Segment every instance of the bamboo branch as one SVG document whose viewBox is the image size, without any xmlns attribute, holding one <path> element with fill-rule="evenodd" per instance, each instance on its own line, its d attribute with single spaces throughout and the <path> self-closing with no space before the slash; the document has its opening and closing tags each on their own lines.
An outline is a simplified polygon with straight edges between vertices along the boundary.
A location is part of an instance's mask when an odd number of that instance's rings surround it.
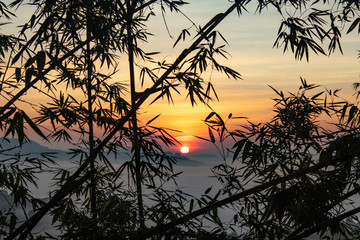
<svg viewBox="0 0 360 240">
<path fill-rule="evenodd" d="M 101 150 L 123 126 L 143 103 L 147 100 L 153 91 L 157 91 L 157 89 L 176 68 L 191 52 L 195 50 L 200 43 L 213 31 L 215 27 L 227 17 L 242 1 L 236 1 L 227 11 L 217 16 L 216 20 L 212 19 L 209 22 L 206 29 L 202 29 L 203 31 L 197 38 L 190 47 L 183 50 L 182 52 L 174 62 L 163 74 L 151 88 L 146 89 L 127 115 L 120 119 L 118 123 L 95 149 L 93 153 L 89 156 L 72 176 L 71 175 L 63 187 L 59 189 L 52 199 L 40 209 L 5 239 L 7 240 L 13 239 L 21 233 L 21 237 L 18 239 L 25 239 L 26 237 L 46 213 L 61 200 L 75 189 L 83 183 L 76 180 Z M 19 98 L 22 94 L 15 99 L 9 106 Z M 34 81 L 29 85 L 31 86 L 36 83 Z M 22 92 L 24 93 L 29 89 L 28 88 Z M 90 176 L 90 173 L 84 176 Z M 82 46 L 86 45 L 85 41 Z M 48 68 L 46 73 L 50 71 Z"/>
<path fill-rule="evenodd" d="M 334 207 L 341 202 L 358 193 L 359 193 L 360 189 L 360 185 L 349 192 L 348 192 L 336 200 L 322 208 L 321 211 L 316 212 L 316 215 L 323 214 L 325 213 Z M 289 234 L 285 240 L 289 240 L 298 235 L 309 225 L 307 224 L 303 224 L 292 232 L 293 233 Z"/>
<path fill-rule="evenodd" d="M 351 210 L 349 211 L 330 219 L 324 221 L 318 224 L 312 228 L 296 236 L 289 238 L 285 239 L 288 240 L 299 240 L 309 236 L 327 227 L 340 222 L 341 221 L 346 218 L 356 214 L 360 212 L 360 207 L 358 207 Z"/>
<path fill-rule="evenodd" d="M 206 206 L 193 212 L 189 214 L 179 218 L 169 223 L 159 225 L 152 228 L 148 231 L 139 235 L 134 239 L 138 240 L 145 239 L 151 237 L 155 235 L 162 234 L 178 225 L 182 224 L 188 221 L 197 217 L 213 210 L 214 209 L 222 207 L 235 201 L 239 200 L 252 194 L 260 192 L 268 188 L 273 186 L 302 176 L 308 173 L 316 171 L 329 165 L 330 164 L 322 163 L 323 164 L 318 164 L 311 167 L 301 169 L 297 171 L 290 175 L 279 178 L 274 180 L 254 187 L 229 197 Z"/>
<path fill-rule="evenodd" d="M 0 107 L 0 116 L 3 115 L 6 110 L 13 104 L 23 95 L 31 88 L 40 80 L 43 78 L 40 76 L 38 76 L 32 81 L 28 84 L 26 84 L 24 88 L 21 90 L 14 96 L 2 107 Z M 67 58 L 73 54 L 81 48 L 86 45 L 86 42 L 83 42 L 72 50 L 68 52 L 58 60 L 58 62 L 62 62 L 63 61 Z M 59 64 L 55 63 L 51 63 L 51 64 L 46 70 L 42 71 L 42 76 L 46 75 L 48 73 L 52 70 Z"/>
<path fill-rule="evenodd" d="M 93 75 L 92 70 L 92 65 L 93 67 L 91 56 L 91 32 L 90 28 L 92 23 L 90 16 L 90 8 L 92 4 L 91 3 L 87 6 L 86 27 L 86 38 L 87 42 L 86 47 L 87 77 L 87 84 L 86 89 L 87 87 L 88 113 L 88 117 L 87 121 L 88 121 L 89 134 L 88 139 L 89 137 L 89 149 L 90 155 L 93 154 L 94 146 L 94 134 L 92 102 L 92 79 Z M 95 219 L 97 218 L 97 207 L 96 190 L 95 173 L 96 175 L 95 164 L 95 157 L 93 161 L 91 161 L 90 166 L 91 177 L 90 182 L 90 197 L 92 217 Z"/>
<path fill-rule="evenodd" d="M 159 225 L 152 228 L 148 231 L 142 234 L 138 235 L 135 239 L 139 240 L 141 239 L 145 239 L 158 234 L 162 234 L 178 225 L 182 224 L 188 221 L 197 217 L 213 210 L 224 206 L 246 197 L 252 194 L 260 192 L 268 188 L 276 185 L 293 179 L 298 178 L 304 175 L 321 169 L 322 168 L 326 167 L 338 162 L 342 162 L 347 161 L 351 159 L 360 154 L 360 149 L 358 149 L 353 152 L 347 155 L 333 160 L 333 162 L 325 162 L 317 164 L 313 166 L 301 169 L 291 174 L 271 181 L 254 187 L 224 199 L 211 204 L 195 211 L 189 214 L 175 220 L 169 223 Z M 292 238 L 288 240 L 295 240 Z"/>
</svg>

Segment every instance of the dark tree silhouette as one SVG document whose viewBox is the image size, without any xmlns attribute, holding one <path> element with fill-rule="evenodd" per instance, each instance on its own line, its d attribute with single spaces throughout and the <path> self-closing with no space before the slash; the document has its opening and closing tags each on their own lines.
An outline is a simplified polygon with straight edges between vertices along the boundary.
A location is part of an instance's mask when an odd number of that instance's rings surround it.
<svg viewBox="0 0 360 240">
<path fill-rule="evenodd" d="M 217 214 L 217 209 L 226 205 L 241 206 L 234 214 L 233 227 L 247 227 L 241 238 L 298 239 L 316 232 L 323 234 L 329 226 L 331 233 L 354 234 L 352 226 L 341 221 L 358 213 L 359 209 L 344 211 L 348 198 L 359 193 L 357 167 L 359 143 L 358 134 L 359 114 L 358 105 L 336 101 L 336 92 L 320 92 L 308 97 L 308 92 L 317 87 L 302 80 L 299 92 L 287 96 L 274 89 L 277 94 L 274 117 L 270 122 L 258 125 L 251 122 L 237 130 L 229 131 L 224 120 L 213 111 L 205 120 L 209 128 L 209 141 L 215 144 L 215 132 L 222 146 L 226 138 L 236 141 L 231 152 L 233 156 L 231 165 L 226 162 L 214 168 L 214 172 L 225 187 L 213 197 L 206 190 L 204 195 L 209 200 L 198 199 L 199 210 L 194 210 L 194 199 L 189 200 L 184 193 L 164 189 L 163 184 L 177 176 L 172 167 L 177 160 L 166 155 L 160 146 L 176 144 L 176 139 L 165 129 L 151 125 L 158 115 L 144 125 L 139 122 L 138 111 L 148 99 L 154 104 L 162 97 L 171 102 L 173 93 L 177 93 L 180 86 L 184 86 L 190 102 L 207 104 L 216 94 L 213 86 L 202 77 L 204 72 L 211 68 L 223 73 L 230 78 L 241 79 L 239 72 L 219 63 L 218 57 L 226 57 L 226 53 L 216 41 L 221 35 L 215 28 L 234 10 L 241 16 L 247 4 L 256 2 L 259 13 L 271 7 L 275 8 L 283 18 L 274 45 L 293 52 L 296 59 L 310 58 L 310 53 L 331 55 L 337 48 L 342 53 L 340 41 L 342 28 L 348 33 L 359 27 L 359 4 L 355 1 L 243 1 L 230 1 L 228 10 L 216 15 L 203 26 L 197 27 L 193 33 L 186 29 L 181 32 L 174 45 L 191 34 L 193 39 L 189 47 L 185 48 L 173 62 L 157 62 L 155 51 L 149 53 L 140 48 L 140 42 L 146 43 L 149 33 L 146 28 L 156 7 L 162 12 L 171 11 L 181 13 L 182 0 L 93 1 L 83 0 L 48 1 L 17 0 L 7 5 L 0 1 L 0 16 L 10 19 L 19 7 L 29 3 L 35 10 L 31 19 L 21 27 L 19 36 L 0 35 L 0 53 L 7 65 L 2 68 L 0 93 L 2 104 L 0 111 L 1 129 L 4 137 L 17 136 L 20 146 L 27 140 L 26 127 L 48 141 L 64 141 L 75 146 L 71 150 L 72 157 L 78 160 L 79 166 L 73 173 L 63 168 L 56 174 L 58 190 L 50 194 L 49 202 L 43 202 L 30 194 L 28 184 L 36 184 L 35 178 L 38 171 L 51 170 L 52 155 L 44 153 L 41 158 L 30 159 L 20 155 L 3 160 L 0 180 L 4 190 L 9 191 L 14 198 L 12 204 L 25 208 L 31 202 L 36 213 L 19 224 L 12 208 L 6 213 L 1 213 L 2 235 L 7 239 L 26 239 L 43 216 L 50 213 L 63 239 L 109 239 L 180 238 L 200 238 L 226 239 L 225 230 Z M 131 149 L 131 158 L 116 169 L 108 159 L 107 152 L 116 154 L 119 149 Z M 129 83 L 117 81 L 118 57 L 126 55 L 129 68 Z M 327 131 L 318 125 L 317 120 L 322 113 L 337 117 L 336 131 Z M 219 227 L 219 231 L 205 232 L 198 217 L 204 214 Z M 26 94 L 32 91 L 42 94 L 48 103 L 37 104 L 26 100 Z M 156 197 L 157 201 L 150 207 L 144 201 L 144 187 Z M 37 116 L 31 117 L 27 110 L 20 106 L 19 101 L 37 110 Z M 150 83 L 149 87 L 136 89 L 136 81 Z M 126 186 L 122 185 L 123 172 L 128 172 L 129 180 Z M 136 64 L 136 57 L 147 63 L 143 67 Z M 246 190 L 246 183 L 259 183 Z M 139 68 L 140 76 L 136 76 L 135 68 Z M 225 149 L 221 155 L 226 160 Z M 65 87 L 66 93 L 58 90 Z M 127 100 L 126 91 L 131 94 Z"/>
</svg>

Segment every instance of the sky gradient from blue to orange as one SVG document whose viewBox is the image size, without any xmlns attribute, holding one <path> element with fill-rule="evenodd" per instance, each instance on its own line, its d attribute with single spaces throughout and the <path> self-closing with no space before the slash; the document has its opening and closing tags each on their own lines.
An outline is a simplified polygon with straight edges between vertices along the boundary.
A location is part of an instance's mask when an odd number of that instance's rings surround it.
<svg viewBox="0 0 360 240">
<path fill-rule="evenodd" d="M 265 10 L 261 15 L 255 12 L 255 8 L 250 5 L 248 13 L 244 12 L 240 18 L 235 12 L 219 25 L 218 29 L 229 43 L 225 49 L 232 55 L 222 63 L 240 72 L 244 80 L 234 81 L 221 74 L 212 73 L 211 80 L 217 91 L 220 101 L 211 103 L 213 109 L 225 118 L 231 113 L 235 116 L 244 116 L 255 122 L 267 121 L 271 115 L 273 103 L 271 98 L 276 96 L 268 85 L 284 91 L 293 91 L 297 89 L 300 83 L 300 77 L 305 78 L 308 82 L 323 85 L 329 89 L 342 88 L 344 98 L 350 98 L 352 94 L 352 83 L 359 81 L 357 50 L 360 49 L 357 42 L 357 34 L 343 35 L 342 44 L 344 56 L 337 52 L 329 57 L 311 54 L 309 64 L 305 61 L 296 61 L 293 54 L 289 52 L 283 54 L 282 49 L 277 49 L 272 47 L 277 36 L 277 32 L 281 19 L 274 9 Z M 164 100 L 148 106 L 148 101 L 140 110 L 141 118 L 144 123 L 161 112 L 161 116 L 153 124 L 179 130 L 183 133 L 174 133 L 180 141 L 189 146 L 191 150 L 206 151 L 202 143 L 193 136 L 195 135 L 207 137 L 207 129 L 202 120 L 212 111 L 200 103 L 194 107 L 185 99 L 186 91 L 181 91 L 182 95 L 174 98 L 175 105 L 169 104 Z M 175 48 L 171 47 L 182 29 L 192 26 L 184 17 L 169 12 L 165 17 L 172 38 L 170 38 L 160 13 L 157 17 L 152 18 L 148 30 L 155 35 L 148 38 L 149 44 L 145 47 L 152 51 L 158 51 L 162 53 L 156 58 L 160 61 L 166 59 L 174 59 L 181 51 L 183 47 L 189 46 L 189 41 L 180 44 Z M 217 13 L 225 11 L 231 4 L 228 0 L 194 0 L 189 4 L 181 8 L 196 24 L 202 26 Z M 126 58 L 122 56 L 120 66 L 121 70 L 116 79 L 124 80 L 128 79 L 127 72 Z M 26 15 L 19 14 L 18 23 L 25 19 Z M 236 124 L 244 123 L 244 120 L 238 120 Z M 209 80 L 209 76 L 204 80 Z"/>
<path fill-rule="evenodd" d="M 341 96 L 350 100 L 353 93 L 352 88 L 353 83 L 359 81 L 358 61 L 357 57 L 358 51 L 357 34 L 343 35 L 342 41 L 343 55 L 337 52 L 329 56 L 319 56 L 312 53 L 309 62 L 295 60 L 294 55 L 289 52 L 283 53 L 282 49 L 273 48 L 273 46 L 281 19 L 274 9 L 265 10 L 260 16 L 250 4 L 249 12 L 239 17 L 235 12 L 219 25 L 218 29 L 230 44 L 225 47 L 231 55 L 228 60 L 224 60 L 225 64 L 241 73 L 243 80 L 237 81 L 228 78 L 224 75 L 214 73 L 211 78 L 221 101 L 211 103 L 212 108 L 225 119 L 230 112 L 235 116 L 243 116 L 248 117 L 250 121 L 257 122 L 268 121 L 272 114 L 272 107 L 274 103 L 271 98 L 276 96 L 269 86 L 270 85 L 285 92 L 290 91 L 296 91 L 300 84 L 300 77 L 304 78 L 310 83 L 316 83 L 330 89 L 342 88 Z M 177 98 L 173 107 L 164 101 L 146 109 L 149 113 L 163 112 L 162 116 L 157 122 L 161 125 L 181 130 L 180 140 L 189 145 L 193 144 L 200 149 L 202 144 L 194 140 L 191 136 L 196 134 L 207 138 L 207 129 L 202 121 L 212 110 L 200 105 L 192 107 L 188 101 L 184 101 L 186 93 Z M 217 13 L 225 11 L 230 5 L 229 1 L 209 0 L 197 0 L 184 7 L 184 11 L 199 25 L 204 25 L 206 21 Z M 171 49 L 172 41 L 160 19 L 158 24 L 154 29 L 155 34 L 154 39 L 163 39 L 158 42 L 159 50 L 168 44 L 171 53 L 177 49 Z M 179 21 L 168 21 L 171 36 L 176 39 L 180 30 Z M 233 121 L 233 125 L 245 123 L 245 120 Z M 191 26 L 184 21 L 183 28 Z M 169 20 L 173 15 L 169 14 Z"/>
</svg>

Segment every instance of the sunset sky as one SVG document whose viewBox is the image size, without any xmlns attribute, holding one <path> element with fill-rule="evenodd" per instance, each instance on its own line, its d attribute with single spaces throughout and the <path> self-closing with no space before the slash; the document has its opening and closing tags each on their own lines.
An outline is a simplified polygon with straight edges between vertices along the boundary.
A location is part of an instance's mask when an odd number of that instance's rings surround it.
<svg viewBox="0 0 360 240">
<path fill-rule="evenodd" d="M 213 109 L 226 119 L 230 112 L 235 116 L 243 116 L 248 117 L 250 121 L 256 122 L 267 121 L 272 113 L 273 102 L 271 98 L 276 96 L 268 85 L 272 86 L 279 90 L 288 91 L 295 91 L 300 85 L 300 77 L 304 78 L 310 83 L 316 83 L 330 89 L 342 88 L 342 97 L 349 99 L 353 95 L 352 83 L 359 81 L 358 61 L 357 56 L 358 45 L 356 41 L 357 34 L 343 35 L 342 44 L 344 55 L 337 52 L 329 57 L 310 54 L 310 62 L 295 60 L 294 55 L 289 52 L 283 53 L 282 49 L 273 48 L 273 44 L 276 38 L 281 19 L 274 9 L 265 10 L 261 15 L 255 12 L 255 8 L 250 5 L 248 12 L 239 17 L 235 12 L 217 27 L 229 44 L 226 48 L 231 55 L 224 63 L 241 73 L 243 80 L 235 81 L 220 74 L 213 74 L 211 78 L 219 96 L 220 102 L 214 101 L 211 105 Z M 159 112 L 163 115 L 157 122 L 158 124 L 183 131 L 179 138 L 186 144 L 201 148 L 202 143 L 190 136 L 196 135 L 207 136 L 207 129 L 202 120 L 212 111 L 201 104 L 192 108 L 189 101 L 184 100 L 186 95 L 184 91 L 183 96 L 178 97 L 173 106 L 163 102 L 142 110 L 145 116 Z M 184 7 L 183 11 L 198 25 L 204 25 L 206 21 L 217 13 L 225 11 L 230 5 L 228 1 L 210 0 L 197 0 Z M 154 33 L 155 48 L 159 45 L 158 49 L 167 49 L 163 46 L 168 45 L 168 50 L 161 50 L 166 57 L 180 49 L 171 47 L 173 42 L 170 38 L 161 19 L 157 18 L 157 24 L 151 25 L 150 31 Z M 176 39 L 180 30 L 191 25 L 184 19 L 180 20 L 173 14 L 168 14 L 170 34 Z M 245 120 L 234 120 L 232 126 L 245 123 Z M 184 24 L 180 26 L 179 22 Z"/>
<path fill-rule="evenodd" d="M 274 9 L 264 10 L 263 14 L 255 13 L 255 6 L 249 5 L 248 12 L 239 17 L 235 12 L 219 25 L 218 29 L 230 44 L 225 47 L 230 54 L 228 59 L 223 61 L 224 64 L 238 71 L 244 80 L 236 81 L 227 78 L 224 74 L 211 73 L 211 80 L 217 91 L 220 101 L 216 101 L 210 104 L 215 111 L 225 118 L 231 113 L 235 116 L 248 117 L 250 121 L 256 122 L 267 121 L 271 115 L 273 103 L 271 98 L 276 96 L 268 85 L 284 91 L 293 91 L 297 89 L 300 83 L 300 77 L 305 78 L 308 82 L 323 85 L 329 89 L 342 88 L 342 96 L 349 99 L 353 93 L 351 84 L 359 80 L 357 52 L 359 48 L 357 41 L 357 34 L 343 35 L 342 44 L 344 56 L 337 52 L 329 57 L 311 54 L 309 64 L 306 60 L 296 61 L 293 54 L 289 52 L 283 54 L 282 49 L 272 48 L 281 19 Z M 194 150 L 205 151 L 203 143 L 196 139 L 194 135 L 207 137 L 207 129 L 202 120 L 212 111 L 200 103 L 194 107 L 185 98 L 187 93 L 182 90 L 182 95 L 175 98 L 173 106 L 165 101 L 160 101 L 150 106 L 148 101 L 140 110 L 144 124 L 148 120 L 161 113 L 161 117 L 153 124 L 182 131 L 174 134 L 185 145 L 189 146 L 190 152 Z M 158 51 L 162 53 L 155 58 L 160 61 L 167 59 L 174 59 L 181 51 L 183 47 L 189 46 L 190 41 L 179 44 L 177 48 L 172 48 L 174 42 L 182 29 L 191 27 L 191 23 L 182 16 L 169 12 L 166 16 L 169 33 L 167 31 L 161 15 L 152 18 L 148 30 L 155 35 L 149 38 L 149 44 L 144 47 L 150 51 Z M 217 13 L 225 11 L 231 4 L 228 0 L 194 0 L 182 8 L 183 12 L 198 25 L 202 26 Z M 120 60 L 120 72 L 115 79 L 127 80 L 127 68 L 125 55 Z M 30 13 L 28 8 L 22 8 L 16 22 L 23 22 Z M 232 127 L 246 122 L 244 120 L 232 121 Z M 210 80 L 209 73 L 205 79 Z"/>
</svg>

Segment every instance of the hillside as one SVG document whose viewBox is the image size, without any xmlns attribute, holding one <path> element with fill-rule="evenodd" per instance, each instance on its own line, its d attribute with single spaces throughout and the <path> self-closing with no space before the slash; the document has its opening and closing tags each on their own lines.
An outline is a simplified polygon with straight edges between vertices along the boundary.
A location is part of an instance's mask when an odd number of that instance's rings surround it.
<svg viewBox="0 0 360 240">
<path fill-rule="evenodd" d="M 24 142 L 22 146 L 19 145 L 18 139 L 14 138 L 4 138 L 0 139 L 0 159 L 5 159 L 15 155 L 18 155 L 26 157 L 40 157 L 40 156 L 45 154 L 53 156 L 60 160 L 67 159 L 69 158 L 68 153 L 67 155 L 65 151 L 55 149 L 51 149 L 47 147 L 43 146 L 38 143 L 34 141 L 30 141 Z"/>
</svg>

